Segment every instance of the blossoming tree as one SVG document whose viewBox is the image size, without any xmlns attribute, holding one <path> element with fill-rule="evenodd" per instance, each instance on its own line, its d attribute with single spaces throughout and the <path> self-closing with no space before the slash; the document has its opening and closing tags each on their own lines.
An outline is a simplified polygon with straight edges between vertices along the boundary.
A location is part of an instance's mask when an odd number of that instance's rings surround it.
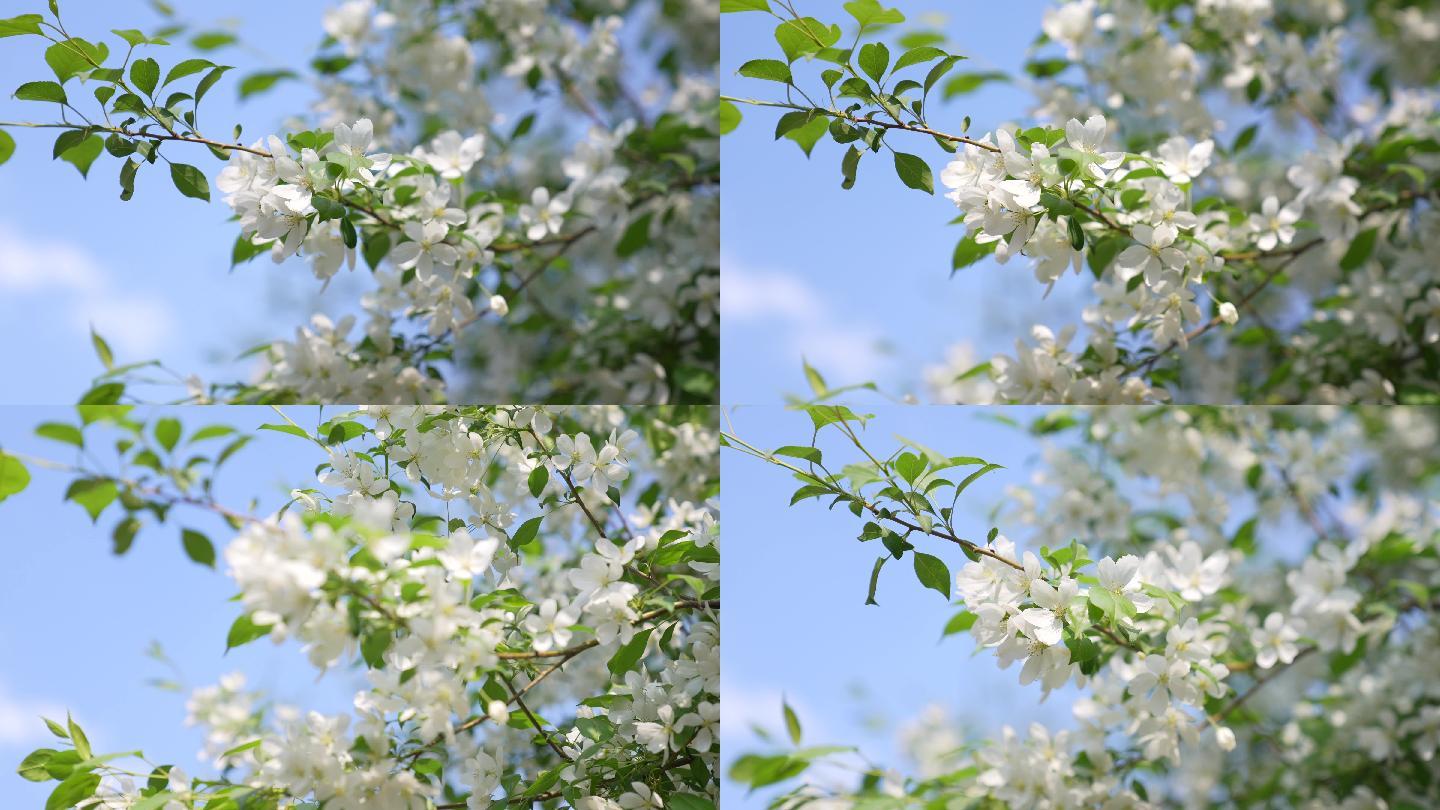
<svg viewBox="0 0 1440 810">
<path fill-rule="evenodd" d="M 20 128 L 58 130 L 52 153 L 86 174 L 108 155 L 118 167 L 122 200 L 170 180 L 182 195 L 209 201 L 212 180 L 237 220 L 232 266 L 266 255 L 277 263 L 298 255 L 321 284 L 363 262 L 375 283 L 338 321 L 319 314 L 291 336 L 255 348 L 265 363 L 257 380 L 208 384 L 189 378 L 187 396 L 194 401 L 423 403 L 438 401 L 708 403 L 718 388 L 718 227 L 714 9 L 708 2 L 549 3 L 525 0 L 472 4 L 449 0 L 343 0 L 324 12 L 324 40 L 304 72 L 319 98 L 284 134 L 242 140 L 242 128 L 201 127 L 201 101 L 231 78 L 215 52 L 236 42 L 228 32 L 192 31 L 177 18 L 160 31 L 84 32 L 51 1 L 47 12 L 0 19 L 0 38 L 45 42 L 43 63 L 12 93 L 37 111 L 38 120 L 0 123 L 0 164 L 13 157 Z M 87 399 L 93 404 L 115 403 L 148 365 L 109 365 Z M 297 70 L 261 71 L 239 80 L 242 98 L 301 76 Z M 196 56 L 164 46 L 185 37 Z"/>
<path fill-rule="evenodd" d="M 1012 354 L 931 373 L 932 387 L 944 401 L 1140 403 L 1171 399 L 1198 402 L 1349 402 L 1434 401 L 1440 364 L 1440 277 L 1431 258 L 1439 246 L 1440 62 L 1435 45 L 1440 8 L 1407 0 L 1354 3 L 1325 0 L 1069 0 L 1050 7 L 1020 76 L 965 69 L 965 55 L 948 51 L 944 34 L 906 25 L 905 15 L 874 0 L 855 0 L 814 15 L 793 0 L 723 0 L 722 11 L 773 15 L 778 50 L 730 67 L 754 81 L 759 98 L 726 97 L 720 114 L 726 132 L 741 124 L 740 104 L 782 110 L 774 131 L 810 155 L 824 139 L 840 145 L 840 185 L 850 189 L 859 171 L 894 171 L 905 186 L 934 195 L 933 158 L 945 160 L 939 179 L 966 228 L 952 259 L 956 272 L 991 254 L 1002 265 L 1019 258 L 1046 291 L 1086 274 L 1093 293 L 1075 323 L 1058 330 L 1038 323 Z M 1033 115 L 1020 126 L 987 123 L 984 135 L 971 132 L 971 117 L 945 103 L 988 83 L 1011 81 L 1034 95 Z"/>
<path fill-rule="evenodd" d="M 904 734 L 918 766 L 909 775 L 856 757 L 851 747 L 802 746 L 799 721 L 787 707 L 784 715 L 794 747 L 748 753 L 734 760 L 730 777 L 753 787 L 784 786 L 771 805 L 778 808 L 1127 808 L 1186 807 L 1423 808 L 1440 801 L 1434 756 L 1440 741 L 1440 626 L 1440 511 L 1436 507 L 1440 413 L 1428 408 L 1102 408 L 1048 411 L 1030 426 L 1052 442 L 1029 486 L 1010 486 L 998 519 L 1006 529 L 973 530 L 960 503 L 968 486 L 1000 466 L 906 442 L 889 452 L 878 451 L 863 430 L 888 422 L 834 404 L 806 406 L 815 428 L 810 441 L 768 451 L 726 433 L 730 447 L 786 470 L 799 484 L 791 503 L 813 500 L 854 513 L 860 542 L 882 547 L 868 583 L 869 604 L 885 589 L 916 584 L 961 604 L 934 619 L 945 635 L 968 634 L 976 651 L 1047 695 L 1066 685 L 1077 689 L 1071 730 L 1005 728 L 995 739 L 979 739 L 939 715 L 926 715 Z"/>
<path fill-rule="evenodd" d="M 350 712 L 333 715 L 272 703 L 245 687 L 242 673 L 192 694 L 190 720 L 206 729 L 203 775 L 132 752 L 93 751 L 78 717 L 47 720 L 57 739 L 20 762 L 20 777 L 55 784 L 46 808 L 97 807 L 136 810 L 307 808 L 421 809 L 515 807 L 714 809 L 717 794 L 719 643 L 718 435 L 705 410 L 673 405 L 661 409 L 373 406 L 333 417 L 307 429 L 288 419 L 266 427 L 314 444 L 319 478 L 274 515 L 257 515 L 212 498 L 214 476 L 252 437 L 220 424 L 187 429 L 188 418 L 144 419 L 124 406 L 81 406 L 79 421 L 46 422 L 37 432 L 76 451 L 68 497 L 97 521 L 110 520 L 116 555 L 196 510 L 219 514 L 236 532 L 219 560 L 240 593 L 226 649 L 265 640 L 297 642 L 316 669 L 354 668 L 368 680 Z M 0 501 L 25 488 L 31 476 L 26 460 L 0 452 Z M 180 531 L 184 552 L 203 566 L 218 565 L 211 539 L 187 527 Z"/>
</svg>

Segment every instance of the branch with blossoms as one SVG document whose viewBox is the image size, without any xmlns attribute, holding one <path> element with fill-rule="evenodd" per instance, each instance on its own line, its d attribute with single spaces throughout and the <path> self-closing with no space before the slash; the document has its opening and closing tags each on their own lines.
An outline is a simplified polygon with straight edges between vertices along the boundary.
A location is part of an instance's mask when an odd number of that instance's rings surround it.
<svg viewBox="0 0 1440 810">
<path fill-rule="evenodd" d="M 1005 505 L 995 511 L 1040 539 L 1029 551 L 992 528 L 981 544 L 956 531 L 958 497 L 978 478 L 1004 469 L 979 457 L 951 456 L 902 437 L 891 453 L 876 452 L 861 435 L 885 419 L 818 402 L 795 407 L 811 421 L 808 441 L 766 450 L 726 432 L 726 446 L 786 471 L 798 484 L 791 506 L 815 498 L 867 520 L 856 540 L 885 545 L 871 573 L 867 604 L 876 605 L 881 572 L 908 556 L 921 586 L 964 603 L 944 624 L 944 636 L 968 633 L 977 650 L 992 650 L 1001 669 L 1020 661 L 1020 685 L 1037 683 L 1043 696 L 1068 685 L 1083 690 L 1073 706 L 1079 730 L 1055 733 L 1034 725 L 1027 740 L 1007 728 L 1001 738 L 956 741 L 954 729 L 928 728 L 914 732 L 925 772 L 912 779 L 870 764 L 855 787 L 829 787 L 816 769 L 853 761 L 853 748 L 827 746 L 800 748 L 796 726 L 789 724 L 794 750 L 749 753 L 737 759 L 730 778 L 754 788 L 788 784 L 774 806 L 800 804 L 825 795 L 844 801 L 891 796 L 919 803 L 988 800 L 1039 807 L 1120 800 L 1140 807 L 1162 795 L 1223 795 L 1234 798 L 1273 784 L 1274 767 L 1250 762 L 1262 746 L 1293 771 L 1283 792 L 1291 801 L 1430 794 L 1415 774 L 1352 773 L 1338 786 L 1325 777 L 1349 754 L 1321 728 L 1324 715 L 1294 708 L 1294 718 L 1316 717 L 1314 726 L 1275 742 L 1294 702 L 1362 704 L 1351 709 L 1379 726 L 1360 746 L 1390 733 L 1391 748 L 1427 744 L 1429 709 L 1410 703 L 1404 682 L 1435 658 L 1435 468 L 1407 463 L 1404 439 L 1391 432 L 1440 428 L 1428 408 L 1286 413 L 1242 409 L 1095 409 L 1044 413 L 1029 425 L 1032 433 L 1070 438 L 1047 453 L 1032 490 L 1010 487 Z M 1297 562 L 1265 554 L 1259 522 L 1293 530 L 1324 498 L 1341 501 L 1346 515 L 1346 533 L 1321 527 Z M 1230 537 L 1213 521 L 1216 502 L 1256 503 Z M 1234 755 L 1200 787 L 1190 782 L 1193 762 Z M 1369 683 L 1399 701 L 1394 715 L 1374 716 Z M 954 575 L 930 539 L 959 547 L 967 559 Z"/>
<path fill-rule="evenodd" d="M 713 87 L 706 87 L 703 49 L 677 47 L 695 33 L 636 7 L 603 19 L 545 15 L 525 25 L 450 0 L 411 10 L 404 1 L 351 0 L 325 13 L 323 53 L 310 63 L 319 95 L 314 126 L 250 142 L 201 134 L 198 103 L 232 68 L 196 57 L 165 67 L 151 57 L 131 62 L 135 49 L 167 46 L 169 40 L 135 31 L 116 32 L 130 47 L 117 68 L 106 44 L 70 35 L 58 9 L 0 20 L 0 35 L 51 40 L 46 57 L 58 80 L 25 83 L 16 93 L 19 100 L 59 104 L 60 122 L 0 124 L 0 164 L 15 148 L 5 128 L 61 130 L 53 151 L 86 174 L 104 151 L 121 160 L 122 199 L 131 199 L 138 174 L 163 159 L 182 194 L 210 201 L 210 181 L 202 169 L 170 160 L 170 145 L 202 145 L 229 164 L 214 179 L 240 224 L 231 267 L 268 253 L 276 263 L 302 256 L 324 291 L 341 269 L 353 270 L 362 257 L 375 282 L 360 302 L 361 318 L 316 315 L 290 339 L 253 348 L 265 366 L 255 381 L 206 383 L 178 374 L 188 402 L 282 403 L 299 401 L 436 402 L 464 391 L 480 401 L 708 402 L 718 380 L 718 176 Z M 618 39 L 621 25 L 647 29 L 633 57 L 664 61 L 663 92 L 641 105 L 624 89 Z M 160 363 L 108 363 L 82 401 L 109 405 L 146 396 L 136 389 L 175 383 L 143 376 Z M 483 92 L 518 80 L 535 106 L 508 129 Z M 241 79 L 242 98 L 298 76 L 294 71 L 269 71 Z M 94 111 L 70 96 L 78 82 L 99 82 Z M 579 131 L 567 114 L 572 104 L 586 110 L 594 127 Z M 549 94 L 558 88 L 563 105 L 548 111 Z M 221 48 L 201 35 L 191 41 L 196 48 Z"/>
<path fill-rule="evenodd" d="M 1438 118 L 1402 107 L 1388 124 L 1336 143 L 1320 128 L 1324 157 L 1296 155 L 1284 179 L 1299 189 L 1287 203 L 1275 170 L 1284 146 L 1259 140 L 1259 125 L 1248 126 L 1228 148 L 1191 132 L 1217 132 L 1225 125 L 1196 97 L 1183 109 L 1089 100 L 1120 72 L 1107 62 L 1147 48 L 1170 48 L 1166 30 L 1223 68 L 1230 54 L 1210 40 L 1213 9 L 1184 16 L 1174 9 L 1127 9 L 1123 26 L 1109 7 L 1130 5 L 1120 0 L 1062 4 L 1046 14 L 1046 36 L 1067 46 L 1066 58 L 1031 57 L 1026 80 L 1056 101 L 1036 114 L 1038 125 L 972 135 L 968 115 L 958 130 L 937 123 L 941 102 L 1011 77 L 997 72 L 960 72 L 965 56 L 944 49 L 945 35 L 922 29 L 890 33 L 908 22 L 902 13 L 874 1 L 846 4 L 843 24 L 807 16 L 789 1 L 733 3 L 726 11 L 767 13 L 779 21 L 774 38 L 784 58 L 753 58 L 738 67 L 739 76 L 783 87 L 783 98 L 723 97 L 727 132 L 741 123 L 740 105 L 784 110 L 774 134 L 797 143 L 808 158 L 824 139 L 840 145 L 841 188 L 850 189 L 865 158 L 888 151 L 902 184 L 932 195 L 936 186 L 929 159 L 900 149 L 898 134 L 919 135 L 953 155 L 939 176 L 968 231 L 955 248 L 952 273 L 992 255 L 1001 264 L 1025 255 L 1047 295 L 1068 273 L 1090 269 L 1096 303 L 1085 312 L 1085 345 L 1073 350 L 1074 330 L 1034 326 L 1033 340 L 979 365 L 937 369 L 926 376 L 946 380 L 944 394 L 1013 402 L 1139 403 L 1161 401 L 1217 377 L 1204 353 L 1187 351 L 1201 337 L 1248 366 L 1218 399 L 1427 400 L 1435 395 L 1437 279 L 1412 267 L 1432 247 L 1419 224 L 1440 198 L 1432 166 Z M 1258 75 L 1248 99 L 1263 114 L 1291 108 L 1294 98 L 1264 92 Z M 1234 200 L 1222 181 L 1244 175 L 1268 193 Z M 1304 284 L 1305 322 L 1291 327 L 1300 277 L 1322 279 Z M 1061 77 L 1073 69 L 1086 72 L 1090 85 L 1069 85 Z M 1108 145 L 1118 128 L 1128 148 Z M 1293 20 L 1265 21 L 1287 31 Z M 1317 33 L 1296 24 L 1299 37 Z"/>
<path fill-rule="evenodd" d="M 75 448 L 76 461 L 56 467 L 76 480 L 66 494 L 96 521 L 114 519 L 117 555 L 186 506 L 219 515 L 238 534 L 218 554 L 239 591 L 239 613 L 227 634 L 226 650 L 259 641 L 296 641 L 320 674 L 338 666 L 357 666 L 370 686 L 356 697 L 353 714 L 273 713 L 236 677 L 194 693 L 192 721 L 210 728 L 203 757 L 220 775 L 202 779 L 134 752 L 96 756 L 75 721 L 57 733 L 69 747 L 37 749 L 19 767 L 26 779 L 58 782 L 50 800 L 54 807 L 123 802 L 140 807 L 196 807 L 221 801 L 328 802 L 344 795 L 401 807 L 528 805 L 560 798 L 577 807 L 616 808 L 641 800 L 714 810 L 718 748 L 718 514 L 709 501 L 718 491 L 713 427 L 686 407 L 627 413 L 610 408 L 368 407 L 300 425 L 287 410 L 259 429 L 303 440 L 326 460 L 317 469 L 315 486 L 293 489 L 289 503 L 272 515 L 221 504 L 212 494 L 216 471 L 203 443 L 225 439 L 229 458 L 254 436 L 220 424 L 193 428 L 171 415 L 149 420 L 129 406 L 81 406 L 79 424 L 57 421 L 39 426 L 38 435 Z M 214 567 L 217 548 L 197 529 L 184 528 L 181 543 L 193 560 Z M 4 483 L 37 461 L 0 454 L 0 500 L 16 492 Z M 599 516 L 609 511 L 626 527 L 618 538 Z"/>
</svg>

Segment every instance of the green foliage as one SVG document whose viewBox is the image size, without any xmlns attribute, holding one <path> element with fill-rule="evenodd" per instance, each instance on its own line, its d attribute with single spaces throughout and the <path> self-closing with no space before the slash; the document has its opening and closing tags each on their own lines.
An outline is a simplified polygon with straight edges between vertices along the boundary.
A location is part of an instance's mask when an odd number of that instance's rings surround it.
<svg viewBox="0 0 1440 810">
<path fill-rule="evenodd" d="M 895 171 L 905 185 L 911 188 L 924 191 L 930 194 L 934 193 L 931 169 L 926 161 L 917 156 L 896 151 L 894 155 Z"/>
<path fill-rule="evenodd" d="M 185 196 L 203 200 L 208 202 L 210 198 L 209 182 L 203 173 L 198 168 L 185 164 L 171 163 L 170 170 L 172 181 L 178 190 Z"/>
<path fill-rule="evenodd" d="M 290 70 L 276 70 L 252 73 L 241 80 L 239 87 L 239 96 L 242 100 L 270 89 L 280 82 L 298 78 L 298 74 Z"/>
<path fill-rule="evenodd" d="M 28 485 L 30 481 L 30 475 L 26 467 L 20 460 L 13 456 L 0 451 L 0 502 L 23 491 Z"/>
<path fill-rule="evenodd" d="M 915 573 L 921 584 L 942 594 L 948 601 L 951 597 L 951 586 L 952 580 L 948 567 L 940 558 L 918 551 L 913 554 L 913 561 Z"/>
</svg>

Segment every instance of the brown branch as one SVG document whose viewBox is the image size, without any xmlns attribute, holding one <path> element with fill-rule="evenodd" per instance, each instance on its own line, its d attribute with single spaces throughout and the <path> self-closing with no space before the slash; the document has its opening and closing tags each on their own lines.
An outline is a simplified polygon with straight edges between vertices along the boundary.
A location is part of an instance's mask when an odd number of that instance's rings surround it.
<svg viewBox="0 0 1440 810">
<path fill-rule="evenodd" d="M 501 679 L 512 694 L 512 700 L 518 705 L 532 725 L 542 737 L 546 743 L 557 755 L 567 762 L 573 759 L 561 749 L 544 729 L 542 724 L 524 702 L 521 694 L 516 691 L 509 676 L 501 675 Z"/>
</svg>

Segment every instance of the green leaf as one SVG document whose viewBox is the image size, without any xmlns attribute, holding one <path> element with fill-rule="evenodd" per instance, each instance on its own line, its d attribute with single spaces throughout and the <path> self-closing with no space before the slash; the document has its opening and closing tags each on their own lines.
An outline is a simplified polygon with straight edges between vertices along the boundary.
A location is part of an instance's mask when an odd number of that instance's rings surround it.
<svg viewBox="0 0 1440 810">
<path fill-rule="evenodd" d="M 970 474 L 954 489 L 957 496 L 962 493 L 968 486 L 981 477 L 995 470 L 1003 468 L 1001 464 L 988 463 Z"/>
<path fill-rule="evenodd" d="M 768 0 L 720 0 L 720 13 L 732 13 L 752 11 L 768 12 L 770 9 Z"/>
<path fill-rule="evenodd" d="M 634 220 L 627 226 L 616 246 L 616 255 L 621 258 L 626 258 L 636 253 L 648 244 L 650 240 L 650 226 L 653 216 L 653 212 L 647 212 Z"/>
<path fill-rule="evenodd" d="M 805 17 L 785 21 L 778 25 L 774 34 L 776 40 L 789 61 L 794 62 L 798 57 L 816 54 L 838 42 L 841 32 L 838 25 L 828 26 L 813 17 Z"/>
<path fill-rule="evenodd" d="M 828 130 L 827 118 L 818 116 L 804 125 L 786 133 L 784 137 L 797 143 L 808 158 L 814 147 Z"/>
<path fill-rule="evenodd" d="M 532 496 L 538 498 L 544 490 L 549 480 L 549 470 L 545 465 L 538 466 L 529 473 L 527 482 L 528 488 Z"/>
<path fill-rule="evenodd" d="M 276 70 L 250 74 L 242 79 L 239 88 L 239 96 L 242 100 L 259 93 L 266 91 L 282 80 L 294 79 L 299 76 L 294 72 L 289 70 Z"/>
<path fill-rule="evenodd" d="M 859 50 L 857 60 L 863 71 L 879 84 L 888 67 L 890 58 L 888 49 L 883 43 L 877 42 L 864 44 Z"/>
<path fill-rule="evenodd" d="M 1246 556 L 1251 556 L 1256 552 L 1257 546 L 1255 538 L 1258 518 L 1250 518 L 1239 527 L 1230 544 Z"/>
<path fill-rule="evenodd" d="M 927 162 L 918 156 L 896 151 L 894 155 L 894 162 L 896 173 L 907 187 L 933 194 L 933 182 L 931 170 Z"/>
<path fill-rule="evenodd" d="M 798 446 L 788 445 L 775 449 L 772 454 L 775 455 L 797 458 L 815 463 L 820 463 L 822 458 L 822 453 L 818 448 L 809 446 Z"/>
<path fill-rule="evenodd" d="M 943 59 L 930 69 L 923 84 L 923 93 L 927 96 L 933 86 L 959 62 L 965 57 L 955 55 L 951 55 Z"/>
<path fill-rule="evenodd" d="M 1113 619 L 1117 611 L 1117 599 L 1114 593 L 1106 589 L 1098 587 L 1091 587 L 1088 593 L 1089 602 L 1104 613 L 1109 618 Z"/>
<path fill-rule="evenodd" d="M 204 534 L 192 529 L 182 529 L 182 545 L 188 557 L 195 562 L 214 569 L 215 557 L 215 550 L 213 544 Z"/>
<path fill-rule="evenodd" d="M 84 508 L 94 522 L 98 522 L 98 516 L 116 499 L 118 492 L 114 480 L 99 478 L 82 478 L 71 483 L 66 492 L 65 499 L 73 501 Z"/>
<path fill-rule="evenodd" d="M 0 502 L 24 490 L 28 485 L 31 479 L 27 469 L 21 461 L 13 456 L 0 451 Z"/>
<path fill-rule="evenodd" d="M 1255 138 L 1258 132 L 1258 124 L 1253 124 L 1243 129 L 1236 138 L 1231 148 L 1232 154 L 1237 153 L 1245 149 Z"/>
<path fill-rule="evenodd" d="M 262 424 L 258 429 L 263 430 L 267 430 L 284 433 L 314 441 L 313 437 L 306 431 L 298 426 L 286 423 L 288 424 Z"/>
<path fill-rule="evenodd" d="M 865 602 L 866 605 L 878 605 L 879 604 L 875 597 L 878 586 L 878 581 L 881 570 L 890 557 L 887 555 L 882 555 L 877 560 L 872 570 L 869 582 L 867 598 Z"/>
<path fill-rule="evenodd" d="M 104 138 L 98 135 L 92 135 L 84 138 L 76 145 L 64 151 L 59 157 L 63 160 L 74 165 L 83 177 L 88 177 L 88 170 L 104 149 Z M 57 149 L 59 144 L 57 140 Z"/>
<path fill-rule="evenodd" d="M 945 626 L 943 631 L 942 636 L 946 636 L 966 631 L 974 625 L 978 618 L 976 614 L 968 610 L 959 612 L 949 620 Z"/>
<path fill-rule="evenodd" d="M 853 0 L 844 4 L 845 8 L 862 28 L 884 25 L 897 24 L 906 21 L 904 16 L 899 10 L 883 8 L 877 0 Z"/>
<path fill-rule="evenodd" d="M 1059 74 L 1069 67 L 1072 62 L 1063 58 L 1053 58 L 1028 62 L 1025 66 L 1026 73 L 1035 78 L 1047 78 Z"/>
<path fill-rule="evenodd" d="M 5 19 L 0 19 L 0 38 L 24 35 L 42 35 L 41 24 L 44 18 L 38 14 L 24 14 L 16 17 Z"/>
<path fill-rule="evenodd" d="M 34 431 L 38 436 L 80 447 L 84 445 L 83 433 L 79 428 L 69 424 L 54 422 L 47 422 L 39 425 Z"/>
<path fill-rule="evenodd" d="M 544 516 L 537 516 L 526 521 L 518 527 L 512 535 L 509 545 L 513 549 L 518 549 L 532 542 L 536 537 Z"/>
<path fill-rule="evenodd" d="M 162 39 L 152 40 L 140 31 L 135 29 L 112 29 L 111 32 L 126 41 L 130 46 L 135 47 L 148 44 L 163 44 L 166 42 Z"/>
<path fill-rule="evenodd" d="M 987 83 L 997 81 L 1008 81 L 1008 75 L 998 72 L 979 72 L 959 74 L 948 79 L 941 88 L 942 97 L 946 99 L 972 92 Z"/>
<path fill-rule="evenodd" d="M 55 750 L 42 748 L 34 751 L 25 757 L 17 769 L 18 774 L 30 782 L 42 782 L 47 781 L 51 778 L 46 767 L 52 756 L 59 752 Z"/>
<path fill-rule="evenodd" d="M 731 102 L 722 100 L 719 107 L 719 131 L 721 135 L 725 135 L 735 130 L 742 120 L 742 115 L 737 107 Z M 0 163 L 4 162 L 3 158 L 0 158 Z"/>
<path fill-rule="evenodd" d="M 76 129 L 63 131 L 55 140 L 52 150 L 52 159 L 57 159 L 67 151 L 83 142 L 90 134 L 88 126 Z"/>
<path fill-rule="evenodd" d="M 227 651 L 268 635 L 272 629 L 272 625 L 259 625 L 254 622 L 250 615 L 246 614 L 237 618 L 232 624 L 227 635 L 226 647 Z"/>
<path fill-rule="evenodd" d="M 777 122 L 774 136 L 777 140 L 792 131 L 802 127 L 810 122 L 818 114 L 813 110 L 797 110 L 783 114 Z"/>
<path fill-rule="evenodd" d="M 100 782 L 100 776 L 92 771 L 84 770 L 76 770 L 69 774 L 51 794 L 46 801 L 45 810 L 65 810 L 73 807 L 81 801 L 93 796 Z"/>
<path fill-rule="evenodd" d="M 117 523 L 112 532 L 112 552 L 117 556 L 122 556 L 130 549 L 141 526 L 140 520 L 132 516 Z"/>
<path fill-rule="evenodd" d="M 103 64 L 108 55 L 108 47 L 102 43 L 97 45 L 77 37 L 54 44 L 47 48 L 44 58 L 62 84 L 78 74 L 95 69 L 95 65 Z"/>
<path fill-rule="evenodd" d="M 756 59 L 745 63 L 738 70 L 739 75 L 747 77 L 779 82 L 788 84 L 792 83 L 793 79 L 789 66 L 783 62 L 771 59 Z"/>
<path fill-rule="evenodd" d="M 1068 234 L 1071 246 L 1074 250 L 1079 251 L 1083 250 L 1086 244 L 1084 232 L 1078 218 L 1074 216 L 1067 217 Z"/>
<path fill-rule="evenodd" d="M 0 130 L 0 166 L 8 161 L 14 153 L 16 146 L 12 136 L 3 130 Z"/>
<path fill-rule="evenodd" d="M 213 62 L 200 58 L 193 58 L 181 62 L 174 66 L 167 74 L 162 85 L 167 85 L 176 80 L 202 71 L 215 66 Z"/>
<path fill-rule="evenodd" d="M 205 32 L 195 36 L 191 41 L 191 45 L 199 51 L 212 51 L 233 44 L 238 41 L 237 37 L 227 32 Z"/>
<path fill-rule="evenodd" d="M 912 554 L 915 573 L 922 585 L 935 590 L 942 594 L 948 600 L 951 596 L 951 579 L 949 569 L 943 561 L 935 556 L 916 551 Z"/>
<path fill-rule="evenodd" d="M 976 234 L 971 234 L 958 241 L 952 259 L 952 273 L 977 262 L 994 252 L 999 244 L 998 240 L 984 243 L 976 242 Z"/>
<path fill-rule="evenodd" d="M 859 161 L 862 153 L 853 146 L 850 146 L 842 160 L 842 189 L 849 190 L 855 185 Z"/>
<path fill-rule="evenodd" d="M 1340 260 L 1340 267 L 1347 272 L 1358 269 L 1370 256 L 1373 250 L 1378 232 L 1377 228 L 1370 228 L 1360 232 L 1355 236 L 1347 250 Z"/>
<path fill-rule="evenodd" d="M 197 85 L 194 95 L 196 105 L 198 105 L 205 94 L 217 83 L 224 73 L 234 68 L 230 66 L 217 66 L 204 76 Z"/>
<path fill-rule="evenodd" d="M 715 804 L 705 797 L 689 793 L 672 793 L 665 798 L 666 806 L 670 810 L 716 810 Z"/>
<path fill-rule="evenodd" d="M 68 99 L 62 87 L 55 82 L 47 81 L 37 81 L 21 85 L 14 93 L 14 97 L 20 100 L 43 101 L 62 103 L 67 103 Z"/>
<path fill-rule="evenodd" d="M 74 722 L 72 717 L 67 714 L 67 729 L 71 740 L 75 747 L 76 752 L 82 760 L 89 760 L 93 755 L 88 739 L 81 728 Z"/>
<path fill-rule="evenodd" d="M 210 190 L 208 180 L 198 168 L 186 164 L 170 163 L 170 171 L 172 180 L 177 189 L 185 196 L 206 201 L 210 201 Z"/>
<path fill-rule="evenodd" d="M 607 666 L 610 674 L 620 676 L 635 669 L 642 659 L 654 627 L 649 627 L 637 632 L 629 642 L 621 646 L 608 662 Z"/>
<path fill-rule="evenodd" d="M 138 60 L 132 64 L 130 72 L 131 79 L 135 86 L 149 96 L 153 96 L 154 90 L 158 85 L 160 77 L 160 69 L 158 64 L 154 59 L 146 58 Z"/>
<path fill-rule="evenodd" d="M 906 51 L 896 62 L 893 71 L 897 72 L 904 68 L 912 65 L 930 61 L 947 55 L 945 51 L 937 47 L 926 45 L 922 45 Z"/>
<path fill-rule="evenodd" d="M 382 669 L 385 665 L 384 656 L 390 647 L 394 639 L 393 634 L 388 630 L 377 630 L 369 633 L 362 639 L 361 646 L 362 657 L 371 669 Z"/>
<path fill-rule="evenodd" d="M 92 326 L 90 330 L 90 335 L 93 348 L 97 356 L 107 370 L 113 370 L 114 366 L 114 359 L 113 352 L 108 343 Z"/>
<path fill-rule="evenodd" d="M 179 420 L 171 417 L 158 419 L 154 427 L 154 433 L 157 440 L 166 451 L 172 451 L 178 443 L 182 433 L 182 427 Z"/>
<path fill-rule="evenodd" d="M 128 201 L 133 197 L 134 191 L 134 184 L 139 165 L 134 159 L 127 159 L 122 166 L 120 174 L 120 182 L 122 189 L 120 197 L 123 201 Z"/>
<path fill-rule="evenodd" d="M 797 746 L 800 744 L 802 736 L 802 727 L 797 715 L 787 701 L 782 699 L 782 710 L 787 733 L 792 744 Z"/>
</svg>

